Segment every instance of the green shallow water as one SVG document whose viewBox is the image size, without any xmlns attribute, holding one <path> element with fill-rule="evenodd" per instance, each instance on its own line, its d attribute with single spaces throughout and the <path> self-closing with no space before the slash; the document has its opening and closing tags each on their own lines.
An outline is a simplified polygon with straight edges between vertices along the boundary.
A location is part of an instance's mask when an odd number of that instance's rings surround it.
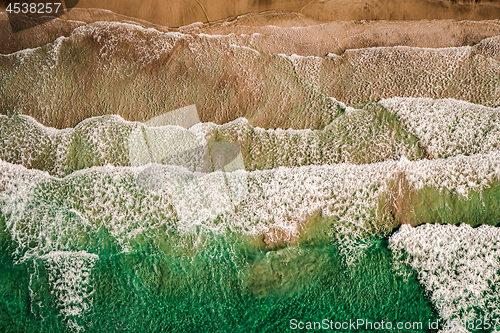
<svg viewBox="0 0 500 333">
<path fill-rule="evenodd" d="M 70 332 L 68 321 L 72 319 L 88 332 L 274 332 L 291 331 L 290 320 L 321 321 L 326 318 L 337 321 L 362 318 L 373 321 L 406 321 L 426 323 L 430 320 L 436 320 L 436 315 L 413 275 L 396 270 L 385 240 L 373 239 L 372 245 L 354 265 L 347 267 L 337 246 L 331 243 L 304 244 L 275 251 L 265 251 L 236 235 L 208 235 L 204 237 L 202 246 L 179 246 L 167 253 L 149 248 L 146 243 L 139 250 L 128 253 L 117 253 L 111 246 L 106 254 L 102 253 L 93 266 L 89 280 L 91 308 L 79 317 L 64 317 L 60 311 L 65 307 L 57 304 L 57 291 L 51 283 L 44 265 L 38 261 L 15 264 L 3 246 L 0 274 L 0 332 Z M 368 332 L 374 330 L 344 330 L 348 332 Z M 401 330 L 408 332 L 429 331 L 424 330 Z"/>
</svg>

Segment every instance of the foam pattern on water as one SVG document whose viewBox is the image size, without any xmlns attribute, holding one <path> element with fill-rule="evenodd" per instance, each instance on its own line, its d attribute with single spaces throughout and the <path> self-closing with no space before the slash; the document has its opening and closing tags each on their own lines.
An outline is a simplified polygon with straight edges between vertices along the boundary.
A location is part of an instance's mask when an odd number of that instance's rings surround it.
<svg viewBox="0 0 500 333">
<path fill-rule="evenodd" d="M 206 172 L 209 170 L 210 158 L 208 154 L 207 142 L 203 137 L 177 126 L 152 127 L 138 126 L 130 132 L 129 136 L 123 144 L 124 154 L 128 150 L 129 157 L 128 159 L 131 166 L 138 166 L 150 163 L 159 163 L 173 165 L 181 165 L 192 171 Z M 117 137 L 114 142 L 118 142 Z M 105 157 L 100 160 L 106 160 Z"/>
<path fill-rule="evenodd" d="M 164 167 L 166 181 L 168 185 L 167 190 L 169 194 L 178 219 L 181 226 L 191 227 L 202 224 L 212 225 L 218 216 L 234 210 L 234 207 L 240 203 L 246 196 L 248 190 L 247 179 L 247 173 L 243 170 L 228 172 L 217 171 L 207 174 L 193 173 L 181 167 Z"/>
<path fill-rule="evenodd" d="M 414 160 L 426 157 L 443 158 L 460 154 L 486 153 L 497 149 L 499 144 L 498 110 L 460 101 L 401 98 L 393 98 L 379 102 L 399 117 L 402 124 L 383 108 L 373 105 L 357 110 L 336 102 L 343 113 L 322 130 L 268 130 L 251 126 L 244 117 L 223 125 L 208 123 L 199 124 L 187 130 L 174 126 L 148 127 L 136 122 L 128 122 L 117 116 L 106 116 L 89 118 L 72 129 L 58 130 L 43 126 L 28 116 L 0 116 L 0 158 L 9 162 L 47 171 L 54 175 L 63 176 L 81 168 L 111 164 L 117 166 L 143 165 L 148 162 L 181 165 L 192 171 L 207 171 L 207 141 L 228 141 L 241 147 L 246 168 L 250 170 L 297 166 L 342 163 L 370 163 L 403 157 Z"/>
<path fill-rule="evenodd" d="M 462 101 L 450 99 L 434 100 L 426 98 L 401 98 L 395 97 L 378 102 L 383 106 L 400 117 L 410 132 L 418 138 L 431 157 L 438 157 L 442 158 L 459 154 L 471 154 L 488 152 L 498 149 L 500 145 L 500 108 L 491 108 Z"/>
<path fill-rule="evenodd" d="M 75 29 L 71 36 L 28 52 L 21 51 L 7 56 L 0 56 L 0 67 L 7 72 L 16 67 L 20 70 L 2 77 L 2 85 L 12 87 L 0 92 L 0 100 L 6 113 L 23 113 L 36 116 L 45 124 L 54 125 L 59 128 L 71 126 L 88 117 L 106 114 L 111 110 L 129 120 L 145 121 L 183 105 L 195 103 L 201 107 L 203 121 L 225 122 L 248 113 L 260 123 L 267 123 L 270 109 L 290 115 L 296 125 L 302 128 L 327 124 L 335 114 L 326 95 L 311 88 L 308 82 L 298 80 L 289 61 L 280 57 L 265 53 L 261 54 L 247 48 L 236 48 L 224 38 L 205 35 L 192 35 L 177 33 L 165 33 L 132 25 L 112 22 L 98 22 Z M 308 110 L 309 118 L 298 118 L 299 111 Z M 18 87 L 23 92 L 14 99 L 13 91 Z M 37 102 L 36 111 L 28 108 L 35 98 Z M 36 115 L 31 111 L 42 112 L 44 116 Z M 275 124 L 277 120 L 270 117 L 270 121 Z"/>
<path fill-rule="evenodd" d="M 65 251 L 98 250 L 103 248 L 103 244 L 92 242 L 97 238 L 97 232 L 103 229 L 108 232 L 123 250 L 129 249 L 128 243 L 139 233 L 154 232 L 157 227 L 171 223 L 175 213 L 171 207 L 168 192 L 159 190 L 147 190 L 137 185 L 133 170 L 101 168 L 94 168 L 79 174 L 75 173 L 63 179 L 52 178 L 46 174 L 27 172 L 27 174 L 16 167 L 2 163 L 3 184 L 9 190 L 2 192 L 2 213 L 7 219 L 7 229 L 17 246 L 13 253 L 17 261 L 25 261 L 55 251 Z M 32 180 L 28 182 L 24 180 L 26 176 Z"/>
<path fill-rule="evenodd" d="M 424 151 L 415 137 L 401 128 L 396 120 L 384 115 L 384 110 L 356 110 L 347 108 L 343 114 L 336 118 L 323 130 L 264 129 L 251 126 L 245 118 L 240 118 L 234 121 L 221 125 L 209 125 L 214 139 L 232 142 L 240 146 L 244 156 L 247 169 L 268 169 L 281 166 L 290 167 L 294 166 L 345 163 L 354 163 L 358 164 L 379 162 L 391 159 L 397 159 L 403 156 L 411 160 L 419 159 L 425 157 Z"/>
<path fill-rule="evenodd" d="M 74 30 L 71 36 L 36 49 L 0 57 L 0 67 L 5 74 L 1 79 L 0 104 L 3 114 L 22 113 L 36 117 L 44 124 L 61 128 L 75 125 L 83 119 L 114 112 L 129 120 L 145 121 L 180 106 L 196 103 L 199 107 L 201 120 L 222 123 L 241 117 L 247 118 L 252 125 L 268 128 L 323 128 L 337 115 L 329 97 L 334 97 L 347 103 L 365 103 L 396 96 L 462 99 L 492 107 L 500 104 L 499 64 L 488 46 L 483 49 L 468 46 L 437 49 L 402 47 L 389 47 L 348 50 L 340 57 L 316 57 L 282 56 L 263 51 L 237 47 L 238 37 L 197 34 L 165 33 L 128 24 L 97 22 Z M 496 45 L 492 38 L 486 45 Z"/>
<path fill-rule="evenodd" d="M 440 98 L 454 98 L 489 106 L 497 106 L 500 102 L 498 91 L 499 87 L 498 76 L 500 68 L 497 61 L 477 54 L 472 47 L 456 47 L 437 49 L 396 46 L 353 50 L 347 50 L 344 56 L 352 67 L 352 74 L 347 80 L 358 84 L 347 83 L 349 91 L 347 98 L 337 97 L 346 102 L 369 100 L 373 101 L 382 98 L 389 98 L 394 96 Z"/>
<path fill-rule="evenodd" d="M 90 324 L 83 319 L 92 309 L 93 301 L 92 296 L 94 292 L 91 280 L 91 272 L 95 263 L 99 259 L 97 255 L 82 251 L 78 252 L 51 252 L 40 257 L 38 261 L 45 269 L 51 294 L 55 297 L 55 302 L 54 307 L 58 309 L 61 316 L 71 332 L 80 332 L 85 331 L 85 326 Z M 33 303 L 36 304 L 35 297 L 37 292 L 31 285 L 30 289 Z M 31 277 L 32 281 L 40 276 L 36 269 Z"/>
<path fill-rule="evenodd" d="M 441 318 L 445 320 L 459 319 L 463 321 L 488 318 L 497 319 L 500 315 L 500 289 L 498 291 L 500 263 L 500 229 L 492 226 L 481 226 L 477 228 L 464 224 L 459 226 L 445 225 L 424 225 L 414 228 L 408 225 L 402 225 L 398 232 L 390 237 L 390 247 L 396 259 L 412 268 L 416 273 L 420 282 L 425 288 L 438 311 Z"/>
<path fill-rule="evenodd" d="M 61 130 L 45 127 L 29 116 L 19 115 L 9 117 L 0 115 L 0 158 L 9 162 L 46 171 L 56 176 L 64 176 L 74 171 L 88 167 L 110 164 L 117 166 L 137 166 L 149 163 L 181 165 L 192 171 L 206 172 L 208 162 L 207 142 L 224 141 L 236 144 L 241 148 L 247 170 L 274 168 L 280 166 L 293 166 L 331 164 L 345 162 L 358 163 L 369 163 L 404 157 L 412 160 L 425 157 L 417 139 L 405 131 L 384 109 L 347 111 L 322 130 L 268 130 L 251 126 L 244 117 L 222 125 L 204 123 L 193 126 L 187 130 L 176 126 L 148 127 L 136 122 L 128 122 L 117 116 L 105 116 L 86 119 L 73 128 Z"/>
<path fill-rule="evenodd" d="M 480 192 L 500 177 L 500 152 L 412 162 L 405 159 L 365 165 L 342 164 L 288 168 L 282 167 L 271 170 L 247 172 L 241 170 L 228 173 L 214 172 L 202 177 L 178 166 L 162 166 L 167 186 L 148 189 L 138 185 L 134 176 L 145 167 L 96 167 L 76 172 L 62 179 L 52 178 L 48 174 L 1 162 L 2 177 L 0 183 L 5 190 L 0 193 L 0 203 L 9 233 L 17 245 L 16 256 L 20 259 L 45 254 L 52 251 L 75 251 L 92 247 L 87 239 L 95 239 L 95 234 L 103 226 L 123 250 L 131 249 L 135 236 L 157 238 L 160 228 L 177 231 L 188 230 L 197 223 L 215 230 L 229 229 L 239 233 L 258 235 L 273 229 L 282 231 L 290 236 L 299 234 L 310 217 L 318 211 L 323 217 L 335 219 L 334 229 L 342 235 L 385 234 L 392 228 L 378 210 L 379 200 L 388 190 L 387 181 L 404 171 L 412 189 L 417 190 L 426 186 L 441 190 L 454 191 L 461 194 L 461 200 L 466 200 L 470 191 Z M 214 200 L 221 193 L 217 186 L 232 188 L 225 200 Z M 178 215 L 186 214 L 186 221 L 197 216 L 190 224 L 180 223 L 183 217 Z M 231 202 L 235 204 L 234 208 L 224 207 Z M 93 245 L 97 251 L 100 245 Z"/>
<path fill-rule="evenodd" d="M 498 115 L 500 100 L 499 37 L 491 37 L 474 46 L 439 49 L 396 47 L 360 49 L 323 57 L 274 54 L 272 50 L 292 50 L 276 37 L 166 33 L 126 23 L 100 22 L 77 28 L 69 38 L 62 37 L 45 46 L 0 57 L 0 109 L 9 116 L 0 115 L 0 238 L 15 266 L 31 268 L 29 286 L 32 312 L 45 320 L 46 307 L 55 308 L 70 332 L 80 332 L 90 327 L 94 302 L 93 271 L 100 260 L 119 259 L 128 286 L 133 286 L 141 303 L 127 303 L 130 309 L 146 304 L 138 286 L 144 284 L 151 291 L 175 289 L 181 297 L 193 292 L 199 298 L 216 284 L 222 286 L 221 300 L 228 299 L 241 282 L 250 292 L 265 292 L 272 287 L 291 294 L 309 284 L 328 261 L 331 249 L 314 253 L 316 244 L 335 244 L 347 265 L 355 263 L 400 223 L 388 207 L 387 198 L 394 199 L 394 178 L 407 181 L 409 193 L 416 199 L 430 187 L 447 206 L 450 199 L 462 204 L 498 185 L 500 170 Z M 479 228 L 425 225 L 414 229 L 404 224 L 389 240 L 396 262 L 412 267 L 443 319 L 499 317 L 498 286 L 500 239 L 496 228 L 483 226 Z M 175 126 L 150 127 L 127 119 L 162 124 L 164 112 L 189 103 L 199 103 L 201 120 L 218 122 L 197 124 L 188 130 Z M 224 159 L 231 151 L 219 141 L 238 144 L 246 161 Z M 118 291 L 120 284 L 103 264 L 100 278 Z M 486 105 L 477 105 L 452 99 L 392 98 L 368 104 L 392 96 L 443 98 L 452 97 Z M 36 116 L 39 122 L 66 130 L 48 128 L 22 113 Z M 465 218 L 486 212 L 463 210 Z M 217 306 L 202 302 L 214 314 Z M 238 278 L 225 280 L 232 269 Z M 463 213 L 459 204 L 450 215 Z M 349 108 L 329 96 L 351 103 Z M 262 48 L 265 43 L 276 43 L 275 47 Z M 108 298 L 112 303 L 120 292 Z"/>
<path fill-rule="evenodd" d="M 496 36 L 488 38 L 487 38 L 483 40 L 474 46 L 473 49 L 476 52 L 483 55 L 483 56 L 493 58 L 499 60 L 500 60 L 500 36 Z"/>
<path fill-rule="evenodd" d="M 445 159 L 427 160 L 410 161 L 402 159 L 399 165 L 399 171 L 404 172 L 410 183 L 411 189 L 418 190 L 429 187 L 436 189 L 445 189 L 449 191 L 455 191 L 466 199 L 471 191 L 475 191 L 479 192 L 488 187 L 491 182 L 500 179 L 500 162 L 499 160 L 500 154 L 499 150 L 484 154 L 477 154 L 469 156 L 459 155 Z"/>
<path fill-rule="evenodd" d="M 195 128 L 189 131 L 177 126 L 149 127 L 137 122 L 128 122 L 119 116 L 111 115 L 90 118 L 83 121 L 74 128 L 59 130 L 41 125 L 31 117 L 22 115 L 9 117 L 0 115 L 0 155 L 3 160 L 30 168 L 40 169 L 58 176 L 64 176 L 74 171 L 94 166 L 103 166 L 109 164 L 117 166 L 136 166 L 151 162 L 166 163 L 177 165 L 182 165 L 194 171 L 203 171 L 198 169 L 205 157 L 203 146 L 206 142 L 203 136 L 197 133 Z"/>
</svg>

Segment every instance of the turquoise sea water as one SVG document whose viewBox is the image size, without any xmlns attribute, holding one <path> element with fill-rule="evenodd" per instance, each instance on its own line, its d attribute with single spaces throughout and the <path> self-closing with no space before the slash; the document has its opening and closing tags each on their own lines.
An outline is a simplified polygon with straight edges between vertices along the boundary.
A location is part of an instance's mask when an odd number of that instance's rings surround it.
<svg viewBox="0 0 500 333">
<path fill-rule="evenodd" d="M 0 322 L 2 332 L 69 332 L 68 320 L 73 319 L 88 332 L 264 332 L 291 331 L 290 321 L 321 321 L 325 319 L 341 322 L 363 318 L 370 321 L 423 322 L 434 321 L 437 317 L 414 276 L 404 276 L 394 269 L 390 251 L 385 240 L 376 240 L 365 256 L 353 266 L 347 267 L 336 245 L 331 243 L 307 244 L 274 251 L 260 250 L 236 236 L 206 234 L 203 240 L 203 245 L 190 251 L 181 246 L 169 253 L 153 250 L 146 245 L 131 253 L 116 253 L 111 247 L 107 253 L 100 255 L 93 267 L 88 282 L 92 293 L 85 302 L 92 302 L 92 307 L 80 317 L 62 316 L 57 301 L 58 294 L 53 285 L 47 285 L 48 277 L 43 262 L 29 262 L 15 266 L 4 245 L 1 266 Z M 346 332 L 368 332 L 374 330 L 352 329 Z M 425 330 L 400 330 L 410 332 L 429 331 Z M 66 279 L 60 275 L 56 279 Z"/>
</svg>

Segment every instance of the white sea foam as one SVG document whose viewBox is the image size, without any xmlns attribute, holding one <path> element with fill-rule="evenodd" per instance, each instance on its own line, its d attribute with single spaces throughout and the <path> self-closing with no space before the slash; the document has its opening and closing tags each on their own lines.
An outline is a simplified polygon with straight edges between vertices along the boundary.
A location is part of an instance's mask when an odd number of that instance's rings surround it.
<svg viewBox="0 0 500 333">
<path fill-rule="evenodd" d="M 61 316 L 71 332 L 81 332 L 86 331 L 82 321 L 92 308 L 94 290 L 91 281 L 91 272 L 99 256 L 84 251 L 74 252 L 64 252 L 58 251 L 49 253 L 40 257 L 40 262 L 44 267 L 48 281 L 49 292 L 55 296 L 55 303 L 53 306 L 58 309 Z M 38 278 L 39 271 L 36 266 L 30 279 L 31 283 Z M 39 291 L 35 290 L 30 286 L 32 302 L 35 303 L 36 295 Z"/>
<path fill-rule="evenodd" d="M 390 247 L 394 254 L 395 259 L 413 268 L 418 275 L 418 279 L 428 293 L 440 316 L 444 320 L 458 319 L 464 321 L 468 321 L 477 319 L 496 318 L 500 317 L 500 294 L 496 287 L 500 282 L 500 228 L 489 226 L 481 226 L 477 228 L 464 224 L 459 226 L 447 225 L 424 225 L 414 228 L 404 224 L 390 239 Z"/>
<path fill-rule="evenodd" d="M 17 247 L 14 254 L 20 261 L 55 251 L 66 251 L 75 247 L 85 249 L 87 236 L 91 238 L 98 229 L 104 227 L 124 251 L 130 250 L 131 242 L 139 234 L 153 236 L 160 226 L 179 231 L 189 230 L 192 224 L 186 223 L 190 218 L 207 228 L 257 235 L 270 230 L 294 230 L 297 234 L 310 216 L 318 212 L 324 217 L 337 219 L 334 228 L 338 234 L 355 238 L 364 234 L 382 233 L 390 231 L 379 221 L 378 208 L 380 197 L 388 192 L 387 181 L 403 171 L 412 189 L 417 190 L 426 186 L 440 190 L 455 191 L 462 194 L 461 200 L 467 200 L 470 191 L 480 192 L 494 180 L 500 178 L 500 152 L 442 159 L 411 162 L 405 159 L 365 165 L 342 164 L 288 168 L 282 167 L 271 170 L 247 172 L 239 171 L 223 174 L 218 172 L 201 177 L 177 166 L 162 165 L 166 182 L 172 186 L 147 189 L 137 185 L 134 174 L 147 167 L 96 167 L 76 172 L 62 179 L 53 178 L 47 174 L 2 162 L 2 182 L 7 190 L 0 192 L 0 207 L 5 217 L 6 227 Z M 241 189 L 223 192 L 219 186 Z M 229 196 L 219 200 L 222 192 Z M 236 207 L 227 209 L 231 201 Z"/>
<path fill-rule="evenodd" d="M 331 103 L 346 111 L 323 130 L 265 129 L 251 126 L 246 118 L 240 118 L 222 125 L 207 123 L 193 125 L 188 130 L 175 126 L 149 127 L 136 122 L 128 122 L 119 116 L 111 115 L 88 118 L 72 128 L 60 130 L 43 126 L 31 117 L 20 115 L 9 117 L 0 115 L 0 158 L 10 162 L 23 165 L 29 168 L 39 168 L 58 176 L 64 176 L 80 168 L 109 164 L 120 166 L 135 166 L 151 163 L 183 165 L 192 171 L 202 171 L 206 168 L 202 162 L 207 156 L 207 142 L 224 140 L 241 147 L 247 170 L 260 169 L 281 166 L 298 166 L 312 164 L 330 164 L 342 162 L 360 163 L 393 159 L 403 156 L 414 159 L 424 156 L 416 143 L 400 136 L 392 124 L 388 122 L 378 123 L 376 112 L 352 109 L 331 98 Z"/>
<path fill-rule="evenodd" d="M 407 98 L 394 97 L 389 99 L 381 100 L 379 103 L 390 111 L 398 115 L 411 133 L 418 137 L 432 157 L 446 157 L 461 154 L 468 154 L 483 153 L 495 150 L 500 147 L 500 108 L 491 108 L 462 101 L 451 99 Z"/>
</svg>

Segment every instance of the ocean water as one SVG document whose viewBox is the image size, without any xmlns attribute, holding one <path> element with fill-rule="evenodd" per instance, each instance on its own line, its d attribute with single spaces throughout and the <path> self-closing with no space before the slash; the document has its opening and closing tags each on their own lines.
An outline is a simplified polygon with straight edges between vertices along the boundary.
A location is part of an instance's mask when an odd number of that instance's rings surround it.
<svg viewBox="0 0 500 333">
<path fill-rule="evenodd" d="M 2 161 L 0 183 L 3 189 L 0 194 L 2 262 L 2 329 L 7 332 L 40 331 L 82 332 L 231 331 L 291 331 L 293 320 L 323 323 L 324 319 L 340 323 L 354 321 L 422 323 L 422 327 L 398 330 L 414 332 L 433 332 L 428 323 L 453 319 L 474 319 L 494 316 L 498 310 L 494 279 L 498 267 L 496 227 L 469 229 L 463 241 L 456 236 L 435 239 L 441 247 L 459 243 L 466 249 L 449 251 L 446 272 L 436 265 L 435 250 L 440 248 L 427 242 L 441 234 L 425 224 L 489 224 L 499 216 L 498 175 L 500 171 L 500 156 L 497 151 L 484 154 L 460 155 L 443 159 L 386 161 L 381 163 L 316 165 L 276 168 L 268 170 L 199 173 L 182 166 L 151 163 L 140 166 L 96 166 L 73 172 L 63 177 L 55 177 L 46 172 Z M 456 275 L 452 293 L 473 292 L 457 306 L 452 296 L 443 307 L 440 295 L 451 294 L 446 290 L 450 274 Z M 470 259 L 478 273 L 470 278 L 468 270 L 452 272 L 467 251 L 478 251 L 483 251 Z M 169 143 L 176 134 L 178 145 L 191 149 L 194 141 L 185 139 L 189 130 L 175 128 L 169 135 L 155 136 Z M 475 237 L 485 243 L 465 245 L 465 240 Z M 374 330 L 363 326 L 346 331 L 359 332 Z M 401 223 L 423 226 L 398 230 Z M 436 288 L 432 276 L 444 285 Z M 429 235 L 419 236 L 419 230 L 428 230 Z M 476 304 L 478 300 L 488 300 L 483 307 Z M 201 154 L 197 165 L 204 164 Z"/>
<path fill-rule="evenodd" d="M 79 27 L 72 34 L 40 47 L 0 56 L 0 299 L 0 332 L 276 332 L 322 330 L 336 332 L 500 332 L 500 234 L 500 157 L 498 37 L 489 38 L 473 46 L 434 49 L 398 46 L 349 50 L 340 55 L 304 56 L 276 54 L 257 47 L 265 37 L 164 32 L 128 24 L 100 22 Z M 171 124 L 182 112 L 169 115 L 166 111 L 196 102 L 197 108 L 182 123 Z M 256 43 L 247 45 L 243 41 L 255 37 Z"/>
<path fill-rule="evenodd" d="M 371 320 L 426 322 L 437 319 L 437 315 L 412 274 L 406 277 L 394 270 L 391 255 L 386 242 L 377 238 L 365 257 L 354 266 L 347 267 L 338 249 L 334 244 L 309 244 L 277 251 L 265 251 L 236 235 L 223 235 L 205 234 L 199 245 L 190 244 L 174 246 L 168 253 L 153 249 L 146 244 L 136 251 L 121 254 L 111 248 L 99 256 L 78 252 L 62 252 L 20 264 L 14 265 L 11 257 L 3 251 L 1 281 L 2 310 L 1 314 L 2 332 L 72 332 L 76 331 L 97 332 L 156 332 L 160 331 L 183 332 L 210 331 L 220 332 L 235 331 L 270 332 L 290 330 L 290 320 L 319 321 L 326 319 L 342 322 L 357 318 Z M 176 237 L 179 243 L 193 241 Z M 371 331 L 351 328 L 350 332 Z M 110 235 L 99 235 L 104 239 Z"/>
</svg>

